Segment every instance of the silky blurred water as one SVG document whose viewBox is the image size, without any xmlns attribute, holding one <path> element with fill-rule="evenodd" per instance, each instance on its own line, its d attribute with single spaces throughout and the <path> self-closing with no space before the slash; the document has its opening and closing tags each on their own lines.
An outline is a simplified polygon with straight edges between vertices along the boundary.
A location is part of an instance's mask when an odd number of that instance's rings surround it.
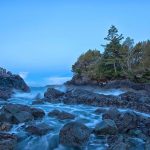
<svg viewBox="0 0 150 150">
<path fill-rule="evenodd" d="M 55 109 L 57 109 L 68 112 L 75 115 L 77 117 L 75 118 L 76 119 L 70 121 L 77 121 L 81 122 L 88 126 L 90 128 L 94 128 L 96 124 L 102 120 L 101 117 L 103 116 L 99 115 L 97 115 L 93 112 L 97 109 L 96 107 L 81 105 L 66 105 L 62 103 L 54 104 L 49 103 L 34 105 L 32 105 L 32 101 L 33 101 L 37 94 L 40 94 L 42 98 L 44 95 L 44 93 L 47 89 L 47 87 L 31 87 L 31 92 L 29 93 L 22 93 L 18 91 L 14 91 L 17 93 L 13 95 L 13 96 L 8 102 L 8 103 L 21 104 L 27 105 L 31 107 L 40 108 L 44 110 L 46 114 L 45 117 L 40 120 L 35 121 L 38 122 L 43 122 L 51 126 L 53 129 L 45 135 L 43 136 L 36 136 L 27 134 L 24 130 L 23 125 L 25 124 L 14 125 L 11 131 L 9 132 L 17 134 L 19 137 L 19 141 L 17 146 L 17 150 L 69 150 L 73 150 L 73 148 L 69 148 L 65 147 L 59 144 L 59 132 L 62 126 L 71 120 L 68 120 L 62 121 L 52 117 L 48 117 L 47 113 Z M 106 142 L 104 137 L 96 137 L 93 135 L 91 135 L 90 139 L 87 145 L 84 149 L 87 150 L 105 150 L 107 146 Z M 108 95 L 118 95 L 122 93 L 124 91 L 118 90 L 113 90 L 105 91 L 107 90 L 103 91 L 95 91 L 95 93 L 98 93 Z M 67 87 L 63 86 L 55 86 L 53 87 L 57 89 L 65 92 L 66 88 Z"/>
</svg>

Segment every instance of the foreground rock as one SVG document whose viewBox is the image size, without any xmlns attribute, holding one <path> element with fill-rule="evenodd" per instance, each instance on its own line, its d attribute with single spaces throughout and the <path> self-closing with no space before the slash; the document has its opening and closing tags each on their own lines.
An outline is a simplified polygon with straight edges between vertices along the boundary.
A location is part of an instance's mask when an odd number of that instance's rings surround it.
<svg viewBox="0 0 150 150">
<path fill-rule="evenodd" d="M 83 124 L 76 122 L 72 122 L 68 123 L 65 125 L 63 127 L 60 131 L 59 137 L 60 139 L 60 143 L 66 146 L 76 147 L 79 148 L 84 147 L 86 143 L 87 143 L 90 136 L 91 131 L 90 130 L 90 129 Z"/>
<path fill-rule="evenodd" d="M 60 120 L 73 119 L 75 118 L 75 115 L 69 113 L 64 111 L 60 111 L 56 109 L 48 113 L 48 116 L 51 117 L 55 117 Z"/>
<path fill-rule="evenodd" d="M 110 108 L 109 110 L 105 112 L 102 116 L 103 121 L 101 122 L 95 127 L 94 132 L 97 135 L 101 135 L 99 136 L 106 135 L 107 135 L 107 139 L 109 147 L 107 148 L 110 150 L 127 150 L 125 149 L 132 150 L 145 150 L 147 146 L 148 147 L 149 147 L 150 139 L 150 117 L 146 117 L 135 113 L 136 112 L 130 111 L 120 112 L 115 108 Z M 106 120 L 111 120 L 110 122 L 106 122 Z"/>
<path fill-rule="evenodd" d="M 48 125 L 44 123 L 38 123 L 40 124 L 34 124 L 28 126 L 28 128 L 27 126 L 25 130 L 30 133 L 33 134 L 41 136 L 44 135 L 51 130 L 53 129 Z"/>
<path fill-rule="evenodd" d="M 13 123 L 11 124 L 16 124 L 30 121 L 36 119 L 43 117 L 45 114 L 43 110 L 35 108 L 30 108 L 29 106 L 17 104 L 7 104 L 1 108 L 0 113 L 0 120 L 6 122 Z"/>
<path fill-rule="evenodd" d="M 17 137 L 14 135 L 6 133 L 0 133 L 0 150 L 15 150 L 16 145 L 17 143 Z"/>
</svg>

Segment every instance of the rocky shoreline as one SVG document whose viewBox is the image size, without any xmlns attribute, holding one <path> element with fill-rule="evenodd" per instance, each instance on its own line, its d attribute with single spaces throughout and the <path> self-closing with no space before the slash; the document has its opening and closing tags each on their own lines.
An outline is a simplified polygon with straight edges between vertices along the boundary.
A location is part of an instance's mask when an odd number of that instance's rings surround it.
<svg viewBox="0 0 150 150">
<path fill-rule="evenodd" d="M 131 82 L 128 80 L 124 80 L 120 81 L 113 81 L 102 86 L 98 86 L 102 89 L 110 89 L 115 88 L 122 89 L 126 89 L 126 91 L 118 96 L 108 95 L 101 94 L 95 93 L 89 89 L 80 88 L 80 86 L 66 86 L 66 91 L 63 92 L 53 88 L 47 88 L 47 90 L 44 94 L 44 98 L 41 98 L 39 93 L 32 102 L 32 105 L 30 106 L 20 104 L 16 104 L 8 103 L 2 105 L 0 109 L 0 150 L 15 150 L 18 142 L 31 135 L 39 136 L 41 137 L 54 130 L 55 127 L 52 125 L 44 122 L 40 123 L 40 120 L 46 117 L 54 118 L 59 121 L 63 121 L 67 120 L 69 122 L 66 123 L 60 128 L 58 137 L 54 140 L 57 145 L 53 146 L 51 144 L 52 149 L 56 148 L 60 144 L 68 148 L 78 149 L 83 150 L 88 146 L 90 138 L 94 136 L 99 139 L 104 139 L 104 143 L 106 143 L 105 149 L 110 150 L 150 150 L 150 93 L 149 95 L 150 88 L 150 84 L 138 84 Z M 36 105 L 41 105 L 58 104 L 64 104 L 69 106 L 76 105 L 94 106 L 96 111 L 93 111 L 93 115 L 98 115 L 99 117 L 96 124 L 92 128 L 80 121 L 76 121 L 77 115 L 71 113 L 64 110 L 55 109 L 46 113 L 43 109 L 34 107 Z M 11 97 L 13 89 L 21 90 L 25 92 L 29 91 L 29 87 L 25 83 L 22 78 L 17 75 L 8 75 L 10 76 L 0 77 L 0 97 L 5 101 Z M 27 134 L 23 137 L 16 134 L 8 133 L 15 125 L 21 125 L 22 130 Z M 119 111 L 124 109 L 126 111 Z"/>
</svg>

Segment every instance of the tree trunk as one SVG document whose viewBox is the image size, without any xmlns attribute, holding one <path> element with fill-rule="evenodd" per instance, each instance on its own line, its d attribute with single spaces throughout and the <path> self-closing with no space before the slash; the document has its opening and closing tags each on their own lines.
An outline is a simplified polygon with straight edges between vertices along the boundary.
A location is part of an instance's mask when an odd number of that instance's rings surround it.
<svg viewBox="0 0 150 150">
<path fill-rule="evenodd" d="M 114 63 L 114 68 L 115 74 L 117 74 L 116 65 L 115 61 Z"/>
</svg>

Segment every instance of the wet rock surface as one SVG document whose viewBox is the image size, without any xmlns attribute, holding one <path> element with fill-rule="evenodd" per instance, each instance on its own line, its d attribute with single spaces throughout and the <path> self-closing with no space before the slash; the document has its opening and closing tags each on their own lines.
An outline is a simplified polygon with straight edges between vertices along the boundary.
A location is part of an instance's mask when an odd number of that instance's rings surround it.
<svg viewBox="0 0 150 150">
<path fill-rule="evenodd" d="M 17 104 L 8 104 L 4 106 L 0 109 L 0 120 L 3 121 L 8 122 L 14 124 L 16 124 L 30 121 L 36 119 L 40 117 L 43 117 L 45 114 L 43 110 L 35 108 L 30 108 L 29 106 Z"/>
<path fill-rule="evenodd" d="M 53 88 L 48 88 L 46 92 L 44 93 L 44 97 L 50 101 L 51 100 L 56 99 L 64 95 L 64 93 L 60 91 Z"/>
<path fill-rule="evenodd" d="M 51 129 L 52 131 L 52 126 L 51 128 L 48 124 L 42 123 L 37 123 L 39 124 L 34 123 L 32 124 L 27 126 L 25 130 L 30 133 L 32 134 L 41 136 L 47 134 Z"/>
<path fill-rule="evenodd" d="M 17 144 L 17 137 L 15 135 L 6 133 L 0 133 L 0 150 L 14 150 Z"/>
<path fill-rule="evenodd" d="M 87 143 L 90 136 L 91 131 L 90 130 L 90 129 L 83 124 L 78 122 L 71 122 L 63 126 L 61 130 L 60 131 L 59 137 L 60 139 L 60 143 L 66 146 L 70 146 L 79 148 L 84 147 L 86 143 Z"/>
<path fill-rule="evenodd" d="M 60 96 L 55 99 L 54 97 L 52 101 L 51 98 L 45 97 L 46 101 L 53 103 L 61 103 L 61 102 L 65 104 L 81 104 L 93 106 L 100 107 L 112 107 L 123 108 L 127 108 L 139 111 L 141 112 L 150 113 L 150 105 L 149 101 L 150 99 L 150 95 L 148 92 L 140 93 L 137 91 L 131 92 L 127 92 L 118 96 L 106 95 L 94 93 L 86 90 L 80 89 L 72 89 L 72 90 L 67 92 L 61 96 Z"/>
<path fill-rule="evenodd" d="M 1 68 L 3 71 L 3 73 L 0 73 L 0 98 L 6 100 L 10 98 L 12 96 L 13 92 L 12 93 L 13 89 L 20 90 L 24 92 L 29 92 L 30 90 L 30 89 L 23 79 L 18 75 L 15 75 L 10 72 L 7 72 L 5 69 Z"/>
<path fill-rule="evenodd" d="M 73 119 L 75 118 L 75 115 L 69 113 L 64 111 L 60 111 L 56 109 L 48 113 L 48 116 L 51 117 L 55 117 L 60 120 Z"/>
</svg>

